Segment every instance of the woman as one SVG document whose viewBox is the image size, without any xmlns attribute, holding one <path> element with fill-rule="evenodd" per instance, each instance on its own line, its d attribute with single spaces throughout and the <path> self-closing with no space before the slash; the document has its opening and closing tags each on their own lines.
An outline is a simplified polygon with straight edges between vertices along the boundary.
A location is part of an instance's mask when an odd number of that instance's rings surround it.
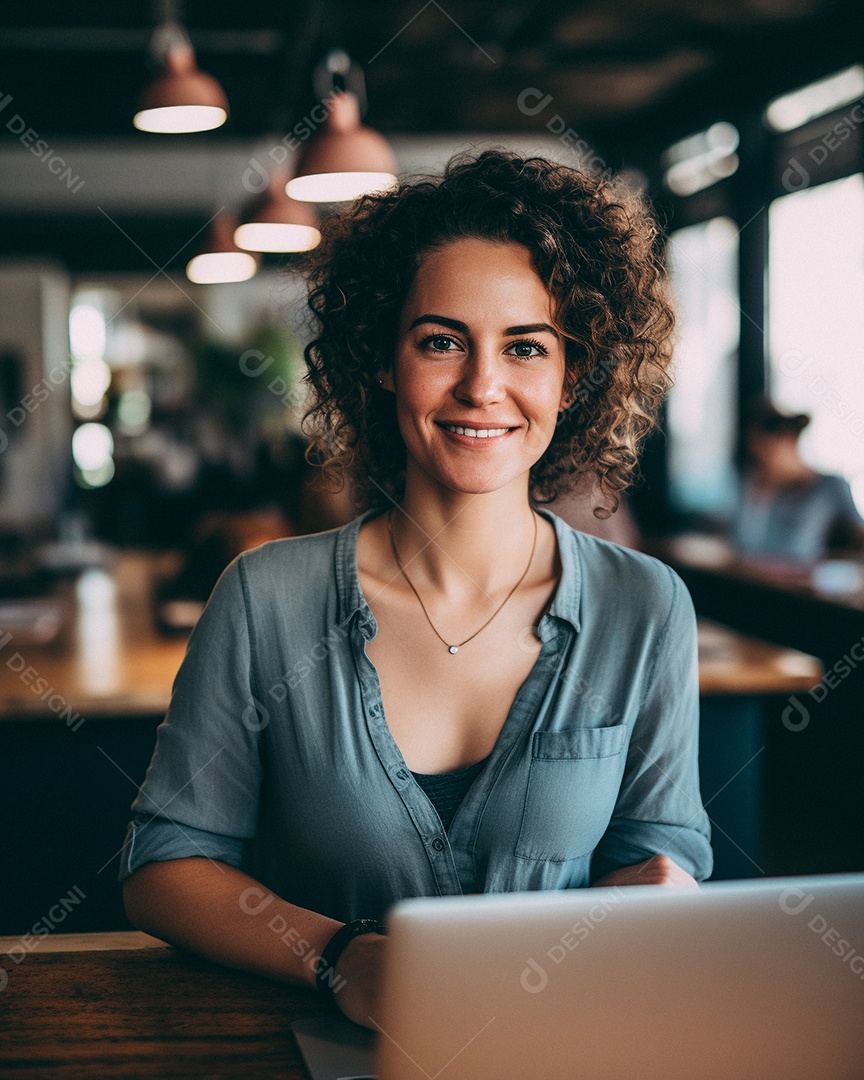
<svg viewBox="0 0 864 1080">
<path fill-rule="evenodd" d="M 611 505 L 635 464 L 635 449 L 666 386 L 672 321 L 654 251 L 655 229 L 638 201 L 603 180 L 536 159 L 491 150 L 448 165 L 444 177 L 364 198 L 324 223 L 323 240 L 308 266 L 319 336 L 307 347 L 315 456 L 327 469 L 349 469 L 371 508 L 342 529 L 269 543 L 243 554 L 225 570 L 194 632 L 127 839 L 121 871 L 129 917 L 138 927 L 230 965 L 331 990 L 346 1016 L 371 1026 L 386 939 L 376 922 L 399 897 L 645 883 L 693 885 L 711 872 L 708 820 L 698 794 L 695 617 L 685 588 L 666 565 L 574 530 L 539 504 L 592 471 Z"/>
</svg>

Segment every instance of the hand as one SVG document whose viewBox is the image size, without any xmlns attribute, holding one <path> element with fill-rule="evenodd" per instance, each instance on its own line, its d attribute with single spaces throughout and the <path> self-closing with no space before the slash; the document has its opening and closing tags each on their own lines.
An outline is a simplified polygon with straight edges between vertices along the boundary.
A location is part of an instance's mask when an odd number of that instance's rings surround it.
<svg viewBox="0 0 864 1080">
<path fill-rule="evenodd" d="M 700 888 L 694 878 L 667 856 L 658 854 L 643 862 L 630 866 L 617 868 L 591 884 L 595 887 L 615 885 L 621 886 L 636 885 L 655 885 L 678 886 L 694 889 Z"/>
<path fill-rule="evenodd" d="M 378 1031 L 371 1018 L 379 1016 L 379 1007 L 382 967 L 387 939 L 385 935 L 374 933 L 366 933 L 353 938 L 342 952 L 335 966 L 334 998 L 341 1011 L 353 1022 Z"/>
</svg>

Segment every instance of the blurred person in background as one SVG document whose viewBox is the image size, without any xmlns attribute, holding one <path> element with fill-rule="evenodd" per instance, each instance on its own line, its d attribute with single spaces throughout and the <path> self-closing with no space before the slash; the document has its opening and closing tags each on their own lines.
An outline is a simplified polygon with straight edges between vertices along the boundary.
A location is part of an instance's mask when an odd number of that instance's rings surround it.
<svg viewBox="0 0 864 1080">
<path fill-rule="evenodd" d="M 841 476 L 819 473 L 808 466 L 800 457 L 799 438 L 812 419 L 806 414 L 786 414 L 777 409 L 768 398 L 760 398 L 753 406 L 745 429 L 746 467 L 742 478 L 733 528 L 733 541 L 739 554 L 748 559 L 793 567 L 809 567 L 830 554 L 861 553 L 864 548 L 864 522 L 855 505 L 849 485 Z"/>
</svg>

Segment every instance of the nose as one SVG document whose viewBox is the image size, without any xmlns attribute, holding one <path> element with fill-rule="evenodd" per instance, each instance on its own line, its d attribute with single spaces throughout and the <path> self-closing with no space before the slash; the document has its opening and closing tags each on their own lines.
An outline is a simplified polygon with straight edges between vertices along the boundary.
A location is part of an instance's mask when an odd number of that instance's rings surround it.
<svg viewBox="0 0 864 1080">
<path fill-rule="evenodd" d="M 503 366 L 501 360 L 492 348 L 476 347 L 469 352 L 461 368 L 459 380 L 454 388 L 454 396 L 461 402 L 477 408 L 500 402 L 505 395 Z"/>
</svg>

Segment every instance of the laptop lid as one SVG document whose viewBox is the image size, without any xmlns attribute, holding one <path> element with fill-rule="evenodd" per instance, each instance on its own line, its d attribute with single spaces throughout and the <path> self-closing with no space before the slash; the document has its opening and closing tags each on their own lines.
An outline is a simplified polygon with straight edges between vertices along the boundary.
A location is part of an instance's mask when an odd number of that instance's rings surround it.
<svg viewBox="0 0 864 1080">
<path fill-rule="evenodd" d="M 397 903 L 387 916 L 389 935 L 380 1015 L 369 1018 L 377 1032 L 375 1072 L 382 1080 L 499 1080 L 503 1077 L 608 1080 L 857 1080 L 864 1076 L 864 878 L 864 874 L 709 883 L 697 891 L 653 886 L 411 899 Z"/>
</svg>

